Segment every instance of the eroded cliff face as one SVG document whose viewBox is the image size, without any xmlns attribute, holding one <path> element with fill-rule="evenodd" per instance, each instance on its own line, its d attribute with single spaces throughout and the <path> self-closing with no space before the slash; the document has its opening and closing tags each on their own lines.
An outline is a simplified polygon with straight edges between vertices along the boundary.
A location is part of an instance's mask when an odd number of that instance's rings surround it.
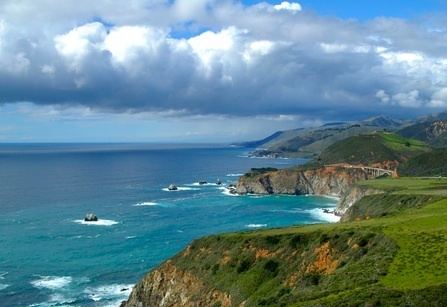
<svg viewBox="0 0 447 307">
<path fill-rule="evenodd" d="M 296 304 L 302 306 L 344 306 L 342 302 L 334 303 L 334 298 L 341 292 L 353 292 L 361 287 L 368 288 L 379 284 L 379 277 L 385 273 L 397 248 L 391 240 L 379 232 L 346 229 L 335 232 L 324 231 L 302 232 L 294 228 L 282 233 L 234 234 L 209 237 L 194 241 L 183 251 L 151 272 L 137 284 L 127 302 L 123 303 L 122 307 L 153 307 L 157 306 L 220 307 L 287 306 Z M 390 256 L 378 258 L 382 253 Z"/>
<path fill-rule="evenodd" d="M 127 302 L 123 302 L 121 307 L 152 307 L 156 306 L 163 307 L 204 307 L 216 305 L 223 307 L 227 307 L 231 306 L 231 297 L 221 291 L 208 287 L 198 278 L 193 273 L 179 269 L 170 261 L 168 261 L 145 276 L 134 288 Z"/>
<path fill-rule="evenodd" d="M 281 170 L 254 175 L 248 174 L 240 178 L 237 184 L 237 193 L 242 194 L 280 194 L 301 195 L 305 194 L 343 196 L 354 183 L 360 180 L 372 179 L 374 177 L 364 170 L 360 168 L 349 168 L 333 166 L 322 167 L 322 168 L 307 170 Z"/>
<path fill-rule="evenodd" d="M 379 194 L 383 193 L 383 191 L 360 186 L 353 185 L 346 190 L 341 196 L 339 203 L 337 205 L 336 214 L 343 217 L 343 216 L 348 209 L 354 204 L 365 196 Z"/>
</svg>

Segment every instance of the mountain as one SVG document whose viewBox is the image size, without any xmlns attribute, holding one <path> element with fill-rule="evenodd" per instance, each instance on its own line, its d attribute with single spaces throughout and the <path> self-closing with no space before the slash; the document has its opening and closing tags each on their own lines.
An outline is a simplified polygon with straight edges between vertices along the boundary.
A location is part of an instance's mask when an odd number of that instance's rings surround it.
<svg viewBox="0 0 447 307">
<path fill-rule="evenodd" d="M 425 120 L 406 127 L 398 131 L 399 134 L 403 136 L 418 139 L 425 142 L 437 147 L 443 147 L 447 145 L 447 119 L 436 119 L 430 118 Z"/>
<path fill-rule="evenodd" d="M 393 161 L 402 162 L 419 154 L 429 151 L 429 147 L 424 143 L 418 140 L 403 137 L 394 133 L 386 132 L 379 132 L 373 134 L 354 136 L 335 143 L 326 148 L 320 155 L 318 161 L 323 164 L 344 163 L 369 165 L 386 161 Z"/>
<path fill-rule="evenodd" d="M 312 156 L 317 155 L 329 146 L 336 142 L 356 135 L 372 133 L 377 131 L 392 130 L 402 127 L 403 122 L 383 116 L 378 116 L 361 121 L 352 123 L 338 122 L 330 123 L 317 127 L 290 130 L 277 132 L 264 139 L 255 141 L 238 144 L 253 148 L 258 148 L 251 154 L 255 156 Z"/>
<path fill-rule="evenodd" d="M 421 154 L 410 159 L 404 163 L 400 165 L 398 171 L 401 176 L 447 176 L 447 149 L 435 149 L 435 150 Z"/>
</svg>

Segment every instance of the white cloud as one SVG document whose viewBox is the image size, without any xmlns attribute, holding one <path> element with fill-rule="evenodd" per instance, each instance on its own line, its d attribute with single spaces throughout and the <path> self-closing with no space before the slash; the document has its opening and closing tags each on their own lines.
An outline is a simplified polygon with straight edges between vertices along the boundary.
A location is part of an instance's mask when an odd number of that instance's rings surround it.
<svg viewBox="0 0 447 307">
<path fill-rule="evenodd" d="M 430 100 L 429 106 L 435 108 L 443 108 L 447 107 L 447 87 L 435 91 Z"/>
<path fill-rule="evenodd" d="M 63 56 L 68 59 L 72 68 L 75 69 L 84 56 L 86 56 L 90 48 L 94 48 L 103 41 L 107 33 L 103 24 L 98 22 L 93 22 L 74 28 L 66 34 L 59 35 L 54 38 L 56 50 Z"/>
<path fill-rule="evenodd" d="M 54 76 L 55 72 L 55 67 L 52 65 L 51 65 L 46 64 L 41 66 L 41 71 L 42 73 L 50 76 Z"/>
<path fill-rule="evenodd" d="M 214 59 L 222 56 L 226 53 L 231 51 L 231 49 L 235 46 L 237 37 L 240 34 L 244 32 L 233 27 L 230 27 L 219 32 L 215 32 L 209 31 L 203 33 L 197 36 L 188 39 L 188 42 L 191 47 L 193 51 L 199 58 L 207 71 L 209 71 L 211 63 Z"/>
<path fill-rule="evenodd" d="M 248 43 L 243 54 L 244 59 L 248 62 L 252 61 L 253 59 L 257 57 L 266 55 L 270 53 L 274 47 L 275 43 L 271 41 L 265 40 L 261 40 L 259 41 L 255 41 Z"/>
<path fill-rule="evenodd" d="M 125 26 L 113 28 L 103 41 L 102 48 L 111 52 L 114 60 L 120 63 L 124 63 L 130 59 L 135 58 L 140 51 L 152 53 L 156 52 L 159 46 L 166 38 L 166 33 L 159 29 L 141 26 Z"/>
<path fill-rule="evenodd" d="M 419 94 L 420 94 L 418 90 L 412 90 L 412 91 L 405 93 L 399 93 L 392 96 L 392 102 L 399 105 L 403 107 L 415 108 L 420 107 L 423 103 L 424 102 L 420 99 Z"/>
<path fill-rule="evenodd" d="M 84 0 L 50 3 L 46 0 L 24 1 L 0 0 L 0 11 L 4 12 L 0 24 L 0 82 L 1 102 L 24 99 L 41 104 L 70 104 L 74 102 L 96 109 L 110 109 L 121 112 L 138 112 L 172 110 L 183 110 L 181 114 L 253 114 L 269 116 L 324 113 L 328 116 L 362 113 L 395 112 L 404 108 L 421 109 L 445 105 L 442 88 L 447 88 L 447 56 L 444 32 L 428 30 L 424 24 L 440 28 L 434 23 L 416 22 L 394 18 L 379 18 L 365 22 L 321 16 L 314 12 L 302 11 L 300 3 L 285 1 L 275 5 L 264 2 L 253 5 L 245 5 L 238 1 L 194 0 L 138 0 L 134 1 Z M 10 88 L 20 89 L 13 93 Z"/>
<path fill-rule="evenodd" d="M 379 99 L 380 99 L 383 104 L 385 104 L 389 103 L 390 99 L 390 97 L 384 90 L 381 90 L 377 91 L 377 92 L 375 96 Z"/>
<path fill-rule="evenodd" d="M 277 5 L 274 5 L 274 9 L 278 11 L 283 11 L 281 10 L 290 11 L 294 13 L 295 13 L 302 10 L 302 6 L 299 3 L 293 2 L 284 1 Z"/>
<path fill-rule="evenodd" d="M 212 0 L 176 0 L 173 6 L 173 9 L 176 17 L 181 20 L 189 20 L 198 18 L 203 17 L 206 15 L 207 6 L 215 1 Z"/>
</svg>

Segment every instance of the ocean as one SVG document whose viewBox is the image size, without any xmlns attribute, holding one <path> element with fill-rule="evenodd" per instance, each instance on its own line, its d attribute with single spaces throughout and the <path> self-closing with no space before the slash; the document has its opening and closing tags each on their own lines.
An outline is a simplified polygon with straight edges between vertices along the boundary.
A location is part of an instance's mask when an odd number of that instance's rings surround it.
<svg viewBox="0 0 447 307">
<path fill-rule="evenodd" d="M 274 159 L 248 158 L 245 149 L 219 146 L 112 144 L 2 144 L 0 151 L 0 306 L 118 306 L 129 294 L 133 285 L 148 271 L 181 250 L 192 240 L 207 235 L 225 232 L 333 221 L 333 216 L 322 213 L 321 208 L 334 207 L 337 201 L 330 198 L 310 196 L 232 196 L 224 187 L 214 184 L 219 179 L 226 185 L 236 181 L 239 175 L 254 167 L 270 167 L 282 168 L 304 163 L 302 159 Z M 83 217 L 90 212 L 95 213 L 100 220 L 95 223 L 83 223 Z M 167 191 L 166 187 L 173 182 L 179 186 L 179 191 Z M 199 185 L 204 180 L 210 184 Z"/>
</svg>

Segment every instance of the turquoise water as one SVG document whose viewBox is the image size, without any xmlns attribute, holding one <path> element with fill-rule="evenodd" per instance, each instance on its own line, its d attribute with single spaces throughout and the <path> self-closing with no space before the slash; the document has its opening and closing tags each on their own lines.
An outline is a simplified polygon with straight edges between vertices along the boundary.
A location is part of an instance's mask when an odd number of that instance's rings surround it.
<svg viewBox="0 0 447 307">
<path fill-rule="evenodd" d="M 1 237 L 0 260 L 0 306 L 117 306 L 129 293 L 131 288 L 147 271 L 182 249 L 193 239 L 220 232 L 321 222 L 328 219 L 319 208 L 335 206 L 335 201 L 330 198 L 297 196 L 229 196 L 223 187 L 215 185 L 198 186 L 197 181 L 204 180 L 213 183 L 219 178 L 226 184 L 236 181 L 238 175 L 253 167 L 271 166 L 281 168 L 300 163 L 304 160 L 254 159 L 246 158 L 244 150 L 236 148 L 192 148 L 175 146 L 121 145 L 0 145 L 0 233 Z M 82 219 L 87 212 L 94 212 L 101 219 L 95 224 L 83 224 Z M 164 190 L 172 182 L 181 187 L 180 191 L 170 192 Z"/>
</svg>

